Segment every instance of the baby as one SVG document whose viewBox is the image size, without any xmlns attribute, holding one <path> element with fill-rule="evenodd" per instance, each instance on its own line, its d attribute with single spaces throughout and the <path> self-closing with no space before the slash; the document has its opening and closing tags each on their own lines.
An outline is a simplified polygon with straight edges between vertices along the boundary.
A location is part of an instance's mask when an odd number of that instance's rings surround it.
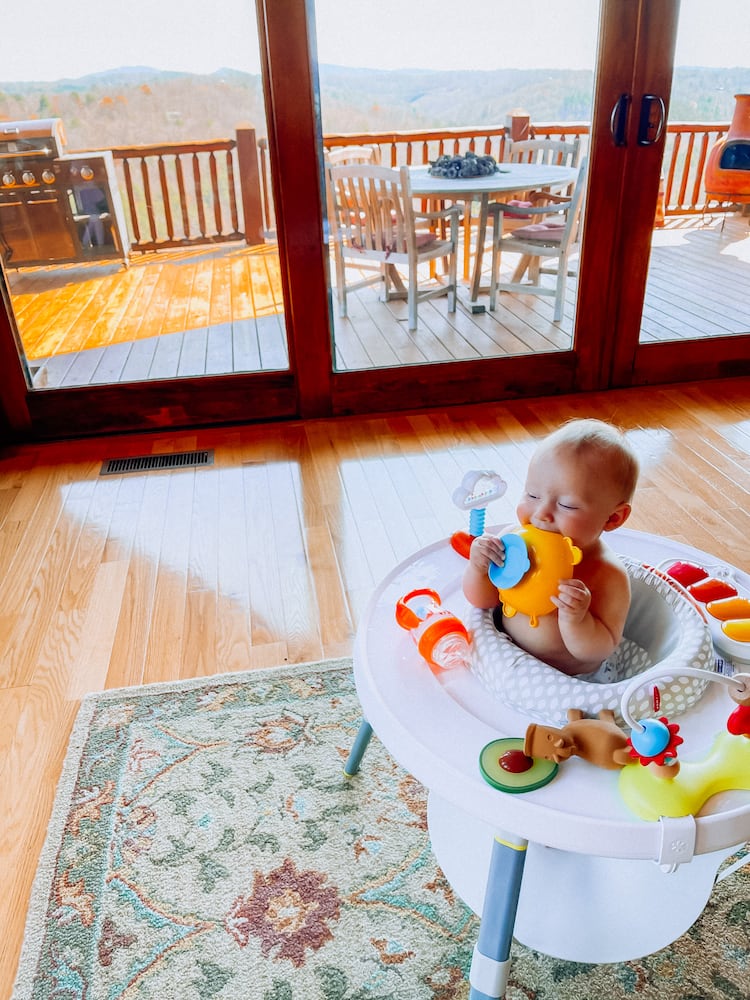
<svg viewBox="0 0 750 1000">
<path fill-rule="evenodd" d="M 611 425 L 595 419 L 573 420 L 552 433 L 537 448 L 529 464 L 524 492 L 516 511 L 519 522 L 569 537 L 582 551 L 582 561 L 575 567 L 576 578 L 560 581 L 557 595 L 550 598 L 558 610 L 540 617 L 536 627 L 531 628 L 529 618 L 521 613 L 495 621 L 520 648 L 568 675 L 592 675 L 620 644 L 630 602 L 630 585 L 626 569 L 602 539 L 601 534 L 618 528 L 628 519 L 638 474 L 638 460 L 621 432 Z M 464 595 L 477 608 L 495 608 L 498 604 L 498 591 L 487 576 L 490 562 L 503 566 L 506 548 L 498 537 L 486 533 L 473 541 L 463 581 Z"/>
</svg>

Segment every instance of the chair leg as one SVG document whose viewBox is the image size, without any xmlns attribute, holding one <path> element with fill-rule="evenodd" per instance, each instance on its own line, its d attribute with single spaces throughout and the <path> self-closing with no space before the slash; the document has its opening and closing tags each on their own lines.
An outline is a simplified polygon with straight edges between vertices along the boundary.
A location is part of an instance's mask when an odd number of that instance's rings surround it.
<svg viewBox="0 0 750 1000">
<path fill-rule="evenodd" d="M 568 270 L 568 266 L 567 255 L 563 254 L 559 260 L 558 265 L 558 271 L 556 283 L 555 305 L 554 307 L 553 322 L 557 323 L 562 320 L 564 311 L 564 304 Z"/>
<path fill-rule="evenodd" d="M 410 260 L 409 265 L 407 305 L 408 303 L 408 330 L 413 331 L 417 329 L 418 280 L 417 265 L 416 260 Z"/>
<path fill-rule="evenodd" d="M 512 283 L 518 283 L 522 282 L 523 278 L 527 271 L 529 271 L 532 263 L 532 257 L 527 254 L 521 255 L 521 257 L 512 275 L 511 280 Z M 537 283 L 538 281 L 538 274 L 537 276 Z"/>
<path fill-rule="evenodd" d="M 502 228 L 502 222 L 493 214 L 492 246 L 490 276 L 489 297 L 489 310 L 494 311 L 496 307 L 498 277 L 499 273 L 501 252 L 500 243 L 500 234 L 498 230 Z"/>
<path fill-rule="evenodd" d="M 448 313 L 455 313 L 457 306 L 457 258 L 458 248 L 456 247 L 449 258 L 449 280 L 448 303 Z"/>
<path fill-rule="evenodd" d="M 463 277 L 465 281 L 469 279 L 471 260 L 471 242 L 472 220 L 471 210 L 472 204 L 470 201 L 466 206 L 462 223 L 463 229 Z"/>
<path fill-rule="evenodd" d="M 363 719 L 346 763 L 344 767 L 344 776 L 349 778 L 355 775 L 358 771 L 363 757 L 374 731 L 367 721 Z"/>
<path fill-rule="evenodd" d="M 500 1000 L 504 999 L 509 975 L 511 943 L 526 854 L 527 843 L 524 839 L 509 835 L 495 837 L 488 876 L 478 940 L 474 950 L 470 973 L 470 1000 Z"/>
<path fill-rule="evenodd" d="M 337 245 L 335 252 L 335 268 L 339 313 L 341 317 L 347 317 L 346 284 L 345 263 Z"/>
</svg>

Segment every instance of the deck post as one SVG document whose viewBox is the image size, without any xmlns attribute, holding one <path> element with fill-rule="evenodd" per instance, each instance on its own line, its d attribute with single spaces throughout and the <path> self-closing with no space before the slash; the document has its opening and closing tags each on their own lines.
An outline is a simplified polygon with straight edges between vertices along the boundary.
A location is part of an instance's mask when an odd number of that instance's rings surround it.
<svg viewBox="0 0 750 1000">
<path fill-rule="evenodd" d="M 248 245 L 256 245 L 265 243 L 260 182 L 255 128 L 246 123 L 236 127 L 236 139 L 242 206 L 243 210 L 245 239 Z"/>
</svg>

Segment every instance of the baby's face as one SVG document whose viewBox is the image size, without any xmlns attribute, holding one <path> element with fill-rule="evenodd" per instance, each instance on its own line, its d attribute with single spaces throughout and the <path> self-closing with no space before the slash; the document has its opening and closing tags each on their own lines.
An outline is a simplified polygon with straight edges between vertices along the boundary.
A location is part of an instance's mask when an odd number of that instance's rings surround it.
<svg viewBox="0 0 750 1000">
<path fill-rule="evenodd" d="M 610 517 L 623 501 L 608 472 L 606 460 L 599 456 L 578 455 L 570 448 L 564 446 L 538 450 L 530 461 L 524 492 L 516 511 L 520 524 L 529 523 L 542 530 L 553 531 L 571 538 L 574 543 L 583 549 L 595 542 L 607 525 Z"/>
</svg>

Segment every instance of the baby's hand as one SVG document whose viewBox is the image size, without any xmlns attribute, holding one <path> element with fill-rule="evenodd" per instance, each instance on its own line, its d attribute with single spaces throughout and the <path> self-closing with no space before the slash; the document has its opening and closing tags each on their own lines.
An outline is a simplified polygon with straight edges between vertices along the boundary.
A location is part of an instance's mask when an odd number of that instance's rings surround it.
<svg viewBox="0 0 750 1000">
<path fill-rule="evenodd" d="M 552 602 L 559 610 L 558 618 L 572 623 L 578 623 L 582 621 L 589 609 L 591 601 L 591 593 L 585 583 L 576 579 L 560 581 L 558 595 L 550 598 Z"/>
<path fill-rule="evenodd" d="M 486 575 L 489 569 L 490 563 L 495 563 L 501 567 L 505 561 L 505 546 L 501 539 L 494 535 L 484 534 L 474 539 L 470 549 L 469 561 L 471 566 L 480 574 Z"/>
</svg>

